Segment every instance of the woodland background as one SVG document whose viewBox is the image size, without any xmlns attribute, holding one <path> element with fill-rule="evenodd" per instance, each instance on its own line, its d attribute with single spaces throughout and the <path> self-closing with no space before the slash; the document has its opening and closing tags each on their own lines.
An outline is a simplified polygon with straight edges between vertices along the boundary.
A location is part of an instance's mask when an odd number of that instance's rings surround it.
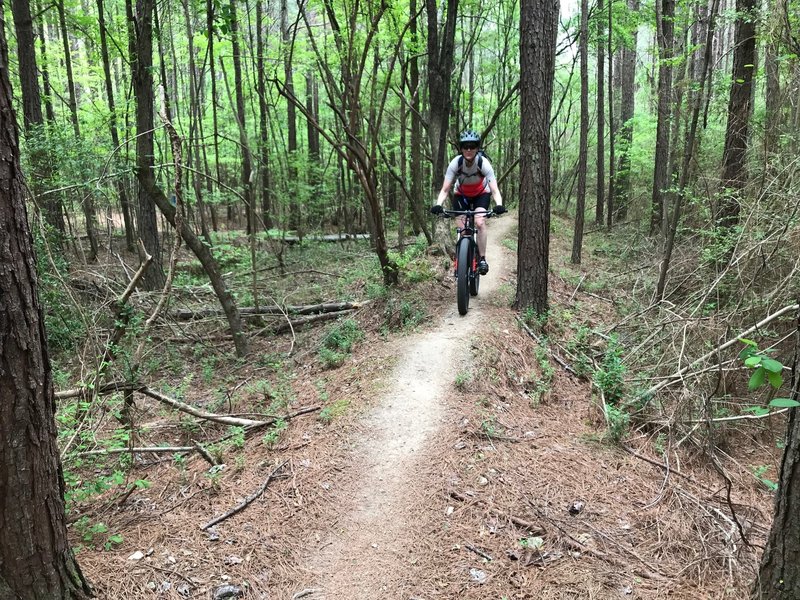
<svg viewBox="0 0 800 600">
<path fill-rule="evenodd" d="M 557 17 L 558 4 L 540 3 L 538 15 L 513 2 L 304 2 L 90 2 L 12 0 L 4 22 L 37 257 L 48 343 L 62 400 L 60 414 L 63 459 L 72 460 L 97 446 L 97 397 L 116 394 L 111 414 L 123 425 L 105 450 L 132 445 L 132 394 L 164 394 L 146 386 L 147 378 L 170 361 L 179 338 L 197 344 L 194 358 L 211 380 L 220 361 L 200 342 L 231 344 L 241 360 L 259 336 L 276 345 L 285 320 L 290 331 L 379 300 L 394 326 L 423 321 L 423 304 L 396 292 L 433 277 L 421 259 L 440 243 L 427 212 L 462 128 L 481 131 L 507 204 L 520 207 L 519 282 L 514 301 L 526 324 L 544 329 L 559 312 L 547 300 L 548 274 L 596 296 L 607 292 L 620 319 L 601 334 L 597 322 L 576 325 L 571 353 L 600 392 L 606 425 L 618 440 L 632 426 L 653 427 L 663 443 L 689 440 L 713 454 L 733 426 L 786 414 L 794 430 L 795 384 L 790 380 L 797 304 L 798 235 L 797 154 L 800 114 L 800 63 L 797 33 L 800 5 L 737 0 L 582 3 Z M 551 209 L 574 225 L 571 263 L 581 264 L 585 236 L 595 236 L 593 252 L 608 259 L 615 273 L 574 276 L 547 260 Z M 330 329 L 318 357 L 327 366 L 341 365 L 360 332 L 353 321 Z M 534 153 L 533 164 L 546 174 L 527 184 L 533 115 L 549 128 L 549 151 Z M 326 250 L 325 237 L 368 235 L 369 258 L 353 250 Z M 766 464 L 753 475 L 766 488 L 777 488 L 778 470 Z M 69 469 L 67 486 L 80 496 L 91 491 Z M 258 346 L 265 369 L 284 360 Z M 544 60 L 525 62 L 531 40 Z M 545 248 L 534 257 L 524 247 L 530 240 Z M 104 476 L 95 491 L 106 492 L 115 480 Z M 548 83 L 549 57 L 554 57 L 552 91 Z M 522 106 L 525 97 L 553 100 Z M 603 348 L 593 360 L 592 338 Z M 276 382 L 266 397 L 280 397 Z M 181 383 L 166 396 L 181 397 Z M 543 217 L 536 229 L 530 210 Z M 525 77 L 540 67 L 543 78 Z"/>
</svg>

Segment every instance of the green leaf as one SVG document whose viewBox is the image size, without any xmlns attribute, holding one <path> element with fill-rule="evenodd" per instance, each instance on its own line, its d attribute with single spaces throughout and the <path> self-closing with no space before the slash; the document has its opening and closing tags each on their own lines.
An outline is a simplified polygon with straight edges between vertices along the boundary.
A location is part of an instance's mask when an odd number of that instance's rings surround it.
<svg viewBox="0 0 800 600">
<path fill-rule="evenodd" d="M 769 402 L 769 406 L 777 408 L 795 408 L 800 407 L 800 402 L 790 398 L 776 398 Z"/>
<path fill-rule="evenodd" d="M 768 408 L 761 406 L 751 406 L 744 409 L 743 412 L 748 412 L 754 414 L 752 415 L 761 416 L 765 415 L 770 412 Z"/>
<path fill-rule="evenodd" d="M 760 364 L 768 371 L 775 373 L 782 373 L 783 365 L 778 361 L 772 358 L 764 357 Z"/>
<path fill-rule="evenodd" d="M 766 372 L 763 367 L 759 367 L 759 368 L 755 370 L 749 381 L 748 385 L 748 389 L 752 391 L 760 387 L 765 382 Z"/>
<path fill-rule="evenodd" d="M 755 348 L 757 347 L 757 343 L 750 339 L 741 337 L 737 339 L 744 344 L 751 347 Z"/>
<path fill-rule="evenodd" d="M 767 378 L 770 384 L 773 388 L 778 389 L 782 386 L 783 382 L 782 376 L 780 373 L 768 372 L 767 374 Z"/>
<path fill-rule="evenodd" d="M 759 355 L 754 355 L 746 358 L 744 365 L 750 368 L 754 368 L 758 366 L 761 362 L 763 357 Z"/>
</svg>

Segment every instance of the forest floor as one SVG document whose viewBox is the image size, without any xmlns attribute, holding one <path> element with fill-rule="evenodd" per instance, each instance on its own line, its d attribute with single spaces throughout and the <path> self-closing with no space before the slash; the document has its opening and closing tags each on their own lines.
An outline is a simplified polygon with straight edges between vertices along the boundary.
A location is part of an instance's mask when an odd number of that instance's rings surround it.
<svg viewBox="0 0 800 600">
<path fill-rule="evenodd" d="M 123 540 L 112 544 L 84 543 L 78 561 L 102 598 L 378 599 L 467 599 L 746 598 L 760 551 L 741 540 L 741 528 L 752 545 L 762 544 L 771 519 L 771 497 L 748 465 L 775 464 L 776 456 L 768 444 L 731 444 L 730 488 L 700 449 L 682 446 L 653 427 L 635 427 L 614 440 L 591 382 L 564 369 L 553 357 L 560 346 L 530 337 L 509 308 L 515 282 L 514 215 L 490 222 L 489 272 L 466 317 L 458 316 L 450 274 L 445 268 L 425 293 L 428 320 L 410 331 L 385 333 L 369 305 L 355 315 L 366 334 L 341 367 L 322 371 L 309 350 L 296 352 L 290 410 L 324 404 L 324 410 L 235 442 L 224 470 L 214 472 L 198 455 L 179 461 L 148 456 L 135 462 L 135 476 L 151 483 L 121 498 L 109 496 L 81 509 Z M 553 240 L 550 299 L 561 324 L 549 324 L 547 334 L 556 341 L 580 325 L 602 329 L 616 318 L 611 300 L 578 289 L 557 274 L 570 256 L 567 239 Z M 237 514 L 204 531 L 200 527 L 258 490 L 274 472 L 262 495 Z M 136 405 L 149 431 L 168 428 L 157 405 Z M 263 367 L 254 362 L 228 375 L 240 386 L 256 378 Z M 212 389 L 195 386 L 185 392 L 186 402 L 206 403 Z M 591 271 L 601 259 L 588 253 L 579 273 Z M 211 433 L 205 425 L 190 432 L 195 437 Z M 188 432 L 173 432 L 178 443 Z M 258 352 L 275 352 L 267 343 Z M 248 412 L 241 404 L 230 412 Z"/>
</svg>

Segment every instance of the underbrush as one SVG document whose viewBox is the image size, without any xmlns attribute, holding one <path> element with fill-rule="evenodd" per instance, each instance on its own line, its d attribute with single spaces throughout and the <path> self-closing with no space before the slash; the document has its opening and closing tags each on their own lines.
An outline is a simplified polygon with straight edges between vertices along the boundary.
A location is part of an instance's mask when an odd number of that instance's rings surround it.
<svg viewBox="0 0 800 600">
<path fill-rule="evenodd" d="M 223 312 L 198 262 L 189 253 L 179 256 L 169 302 L 154 316 L 161 292 L 134 291 L 121 307 L 118 303 L 135 269 L 129 265 L 122 269 L 117 259 L 91 266 L 63 261 L 54 269 L 44 265 L 41 282 L 56 390 L 76 390 L 58 399 L 57 413 L 69 518 L 80 546 L 110 552 L 125 541 L 102 514 L 109 506 L 124 507 L 131 497 L 147 496 L 149 465 L 161 465 L 184 483 L 200 475 L 211 493 L 218 493 L 228 479 L 254 468 L 252 454 L 279 452 L 291 436 L 295 421 L 308 409 L 315 427 L 329 427 L 352 409 L 352 399 L 337 381 L 358 375 L 345 367 L 366 340 L 419 328 L 429 319 L 430 299 L 440 297 L 438 261 L 429 257 L 423 240 L 414 241 L 392 257 L 400 269 L 400 286 L 386 288 L 376 257 L 365 240 L 334 243 L 307 241 L 287 247 L 266 235 L 258 237 L 253 268 L 251 248 L 245 237 L 226 233 L 216 236 L 214 251 L 240 309 L 251 347 L 246 359 L 236 358 Z M 243 420 L 241 425 L 214 422 L 215 415 Z M 255 428 L 246 424 L 251 421 L 265 424 Z M 44 245 L 38 256 L 47 257 Z"/>
</svg>

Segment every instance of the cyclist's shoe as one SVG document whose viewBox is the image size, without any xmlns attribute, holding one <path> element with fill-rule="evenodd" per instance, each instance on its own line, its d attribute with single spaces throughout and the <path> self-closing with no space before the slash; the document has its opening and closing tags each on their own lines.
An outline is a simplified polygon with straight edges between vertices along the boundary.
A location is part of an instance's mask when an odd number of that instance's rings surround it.
<svg viewBox="0 0 800 600">
<path fill-rule="evenodd" d="M 477 267 L 478 267 L 478 271 L 480 275 L 485 275 L 487 274 L 489 270 L 489 266 L 484 256 L 479 261 Z"/>
</svg>

